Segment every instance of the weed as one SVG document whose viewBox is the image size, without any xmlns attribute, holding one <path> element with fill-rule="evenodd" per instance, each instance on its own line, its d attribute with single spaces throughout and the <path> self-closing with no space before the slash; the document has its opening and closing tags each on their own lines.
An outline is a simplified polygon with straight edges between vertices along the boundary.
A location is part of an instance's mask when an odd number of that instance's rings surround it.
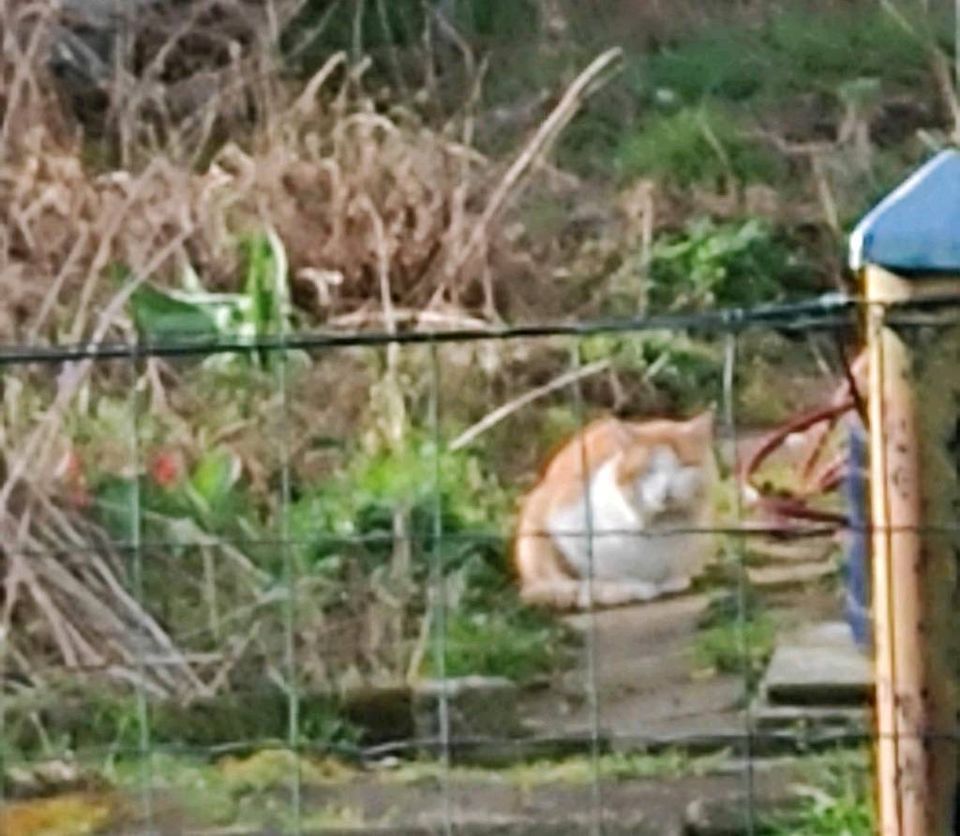
<svg viewBox="0 0 960 836">
<path fill-rule="evenodd" d="M 271 231 L 265 235 L 245 237 L 241 242 L 246 275 L 243 293 L 210 293 L 203 287 L 197 274 L 189 267 L 183 271 L 183 290 L 161 290 L 148 285 L 141 286 L 131 295 L 130 304 L 133 319 L 141 336 L 150 341 L 196 339 L 217 340 L 237 338 L 253 343 L 271 337 L 275 337 L 289 330 L 292 316 L 286 255 L 282 241 Z M 251 355 L 258 365 L 267 368 L 271 354 L 266 349 L 258 349 Z M 232 354 L 224 356 L 214 354 L 206 361 L 221 364 L 235 360 L 237 355 Z"/>
<path fill-rule="evenodd" d="M 730 112 L 717 106 L 687 106 L 673 113 L 656 115 L 637 129 L 625 135 L 615 155 L 615 166 L 621 178 L 627 180 L 642 176 L 660 178 L 683 185 L 701 183 L 716 187 L 725 183 L 776 180 L 782 172 L 780 159 L 767 148 L 745 137 L 742 127 Z"/>
<path fill-rule="evenodd" d="M 356 451 L 341 472 L 328 483 L 304 492 L 291 509 L 291 524 L 295 540 L 309 544 L 303 556 L 312 566 L 332 558 L 346 540 L 355 540 L 363 549 L 362 563 L 371 569 L 386 562 L 392 549 L 394 516 L 401 509 L 408 517 L 408 537 L 418 556 L 417 565 L 426 570 L 433 546 L 444 548 L 443 564 L 448 570 L 458 568 L 490 543 L 481 526 L 502 516 L 507 500 L 493 478 L 484 472 L 477 457 L 466 454 L 450 454 L 437 450 L 433 442 L 413 437 L 399 450 Z M 434 542 L 434 515 L 439 514 L 441 542 Z"/>
<path fill-rule="evenodd" d="M 570 639 L 547 615 L 521 607 L 512 590 L 504 587 L 499 603 L 486 610 L 459 610 L 448 614 L 445 624 L 445 672 L 446 676 L 495 675 L 521 681 L 556 669 L 566 650 L 564 639 Z M 433 656 L 426 658 L 427 673 L 437 676 Z"/>
<path fill-rule="evenodd" d="M 753 305 L 777 300 L 787 294 L 790 287 L 800 283 L 806 272 L 805 267 L 783 239 L 767 224 L 757 219 L 721 224 L 703 218 L 689 223 L 684 232 L 659 239 L 652 248 L 650 269 L 651 280 L 650 302 L 657 310 L 699 309 L 716 305 L 725 306 Z"/>
<path fill-rule="evenodd" d="M 722 673 L 743 673 L 752 688 L 756 683 L 772 651 L 775 637 L 775 627 L 773 621 L 766 615 L 758 615 L 740 622 L 736 621 L 708 629 L 698 635 L 695 650 L 697 660 L 702 666 Z"/>
<path fill-rule="evenodd" d="M 776 625 L 772 617 L 764 611 L 757 595 L 748 587 L 742 601 L 738 594 L 732 592 L 714 599 L 700 624 L 694 648 L 695 658 L 701 667 L 717 672 L 742 674 L 750 691 L 754 688 L 772 652 L 776 635 Z"/>
<path fill-rule="evenodd" d="M 773 16 L 767 25 L 751 29 L 740 26 L 720 27 L 650 57 L 646 69 L 647 92 L 652 98 L 657 90 L 668 90 L 683 101 L 696 104 L 709 97 L 737 103 L 755 99 L 767 104 L 776 104 L 795 93 L 819 90 L 830 91 L 843 82 L 854 77 L 877 76 L 905 85 L 920 84 L 930 71 L 924 51 L 879 4 L 856 12 L 823 14 L 814 16 L 790 13 Z"/>
<path fill-rule="evenodd" d="M 485 674 L 520 679 L 553 668 L 559 661 L 567 637 L 555 621 L 521 606 L 506 566 L 501 535 L 491 535 L 490 526 L 506 519 L 507 496 L 474 456 L 437 451 L 432 442 L 414 438 L 401 450 L 357 454 L 338 477 L 316 490 L 305 494 L 294 504 L 290 519 L 294 540 L 303 544 L 298 559 L 314 572 L 344 582 L 360 573 L 372 587 L 388 586 L 405 614 L 405 632 L 419 629 L 418 623 L 428 605 L 427 590 L 442 576 L 447 609 L 445 670 L 448 675 Z M 434 657 L 427 653 L 423 672 L 436 674 Z M 440 455 L 439 484 L 435 484 L 434 455 Z M 379 617 L 371 611 L 366 618 Z"/>
<path fill-rule="evenodd" d="M 805 766 L 809 782 L 795 788 L 801 801 L 790 810 L 765 816 L 758 823 L 758 833 L 764 836 L 783 836 L 797 834 L 804 836 L 866 836 L 875 832 L 874 816 L 870 796 L 870 783 L 868 773 L 868 757 L 864 751 L 839 751 L 809 759 Z"/>
</svg>

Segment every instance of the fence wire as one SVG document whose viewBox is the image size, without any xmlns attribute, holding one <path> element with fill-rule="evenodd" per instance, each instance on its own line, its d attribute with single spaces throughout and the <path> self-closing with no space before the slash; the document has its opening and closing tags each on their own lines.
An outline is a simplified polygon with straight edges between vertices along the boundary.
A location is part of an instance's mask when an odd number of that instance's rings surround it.
<svg viewBox="0 0 960 836">
<path fill-rule="evenodd" d="M 790 534 L 791 541 L 822 540 L 834 534 L 836 527 L 803 522 L 786 528 L 778 523 L 749 521 L 738 479 L 743 466 L 740 442 L 745 435 L 739 419 L 738 366 L 751 338 L 787 333 L 792 336 L 856 334 L 863 301 L 832 296 L 813 302 L 691 315 L 637 318 L 625 321 L 508 327 L 487 330 L 392 333 L 318 334 L 291 333 L 257 340 L 198 341 L 185 337 L 161 343 L 91 343 L 68 346 L 9 346 L 0 348 L 4 384 L 53 372 L 63 375 L 83 360 L 93 361 L 89 386 L 108 385 L 125 396 L 126 427 L 124 476 L 127 532 L 100 530 L 82 519 L 88 508 L 72 516 L 64 509 L 58 487 L 50 486 L 48 495 L 32 498 L 6 493 L 6 543 L 0 550 L 7 568 L 5 605 L 10 607 L 15 585 L 62 568 L 82 586 L 87 580 L 86 558 L 101 560 L 100 567 L 120 566 L 108 582 L 125 582 L 131 601 L 130 610 L 97 634 L 102 647 L 90 647 L 70 659 L 26 664 L 16 644 L 30 637 L 16 634 L 16 622 L 0 643 L 3 680 L 0 684 L 0 730 L 4 734 L 2 800 L 13 798 L 10 775 L 30 763 L 69 758 L 134 764 L 141 814 L 130 832 L 172 832 L 162 819 L 170 788 L 169 777 L 160 774 L 158 756 L 212 759 L 249 756 L 262 750 L 280 748 L 294 757 L 283 762 L 288 793 L 283 804 L 271 799 L 270 832 L 317 832 L 319 801 L 328 815 L 338 794 L 328 787 L 319 792 L 313 759 L 333 755 L 368 769 L 399 769 L 405 764 L 434 765 L 435 794 L 422 793 L 414 803 L 429 828 L 442 833 L 456 833 L 467 814 L 458 763 L 481 751 L 518 752 L 517 761 L 536 756 L 554 760 L 565 756 L 544 753 L 585 753 L 589 794 L 577 823 L 590 833 L 606 832 L 611 820 L 611 805 L 624 803 L 609 778 L 619 767 L 631 779 L 669 782 L 670 776 L 633 774 L 610 759 L 612 751 L 654 756 L 674 749 L 692 756 L 706 748 L 715 755 L 730 750 L 729 763 L 743 778 L 739 798 L 744 833 L 759 832 L 762 782 L 756 765 L 778 750 L 795 752 L 876 742 L 876 734 L 866 726 L 831 724 L 805 731 L 793 728 L 768 729 L 758 723 L 757 623 L 753 610 L 756 587 L 749 555 L 752 543 Z M 598 335 L 619 335 L 630 341 L 652 332 L 671 334 L 708 333 L 720 347 L 722 359 L 716 391 L 697 392 L 698 405 L 718 404 L 721 418 L 718 440 L 731 490 L 728 522 L 707 528 L 678 526 L 647 536 L 669 538 L 691 533 L 725 537 L 731 574 L 722 580 L 733 597 L 733 662 L 722 655 L 728 648 L 713 648 L 716 678 L 731 664 L 739 681 L 735 694 L 734 726 L 704 730 L 696 705 L 686 709 L 689 726 L 647 723 L 616 704 L 616 694 L 604 684 L 612 668 L 633 666 L 638 661 L 628 652 L 621 658 L 603 655 L 623 651 L 611 634 L 627 628 L 628 620 L 618 627 L 608 612 L 590 606 L 576 625 L 582 632 L 582 658 L 565 672 L 574 678 L 555 677 L 540 688 L 538 726 L 518 737 L 509 726 L 507 701 L 516 697 L 495 689 L 503 683 L 475 682 L 462 669 L 459 651 L 504 639 L 493 632 L 482 632 L 500 613 L 471 613 L 472 621 L 462 616 L 471 591 L 466 580 L 472 548 L 495 552 L 501 564 L 509 559 L 509 535 L 484 520 L 470 530 L 448 530 L 452 515 L 448 505 L 451 480 L 475 477 L 453 472 L 445 453 L 451 428 L 448 415 L 461 398 L 487 398 L 471 364 L 456 390 L 444 350 L 509 341 L 533 348 L 544 346 L 565 357 L 573 372 L 567 394 L 556 393 L 546 402 L 555 407 L 566 404 L 573 421 L 567 432 L 584 431 L 596 410 L 587 381 L 577 374 L 584 368 L 584 341 Z M 150 362 L 172 363 L 170 378 L 186 373 L 199 361 L 226 353 L 259 356 L 272 368 L 270 385 L 243 407 L 255 409 L 258 397 L 263 411 L 244 416 L 254 440 L 263 435 L 261 453 L 275 461 L 244 461 L 244 478 L 261 479 L 273 496 L 264 535 L 230 526 L 235 510 L 227 508 L 225 520 L 214 521 L 210 506 L 197 512 L 208 527 L 174 518 L 182 509 L 165 513 L 147 505 L 145 474 L 153 465 L 144 449 L 145 437 L 155 441 L 156 430 L 150 423 L 160 400 L 152 390 Z M 308 452 L 303 439 L 296 437 L 295 421 L 302 431 L 303 412 L 318 404 L 298 401 L 312 369 L 292 371 L 291 352 L 305 351 L 313 364 L 331 363 L 334 375 L 324 383 L 326 401 L 346 398 L 354 368 L 335 368 L 351 352 L 362 351 L 380 357 L 385 350 L 406 352 L 405 358 L 386 361 L 395 388 L 384 395 L 385 409 L 409 410 L 407 417 L 425 442 L 406 460 L 411 482 L 404 483 L 405 472 L 386 474 L 374 470 L 374 478 L 397 478 L 400 485 L 391 495 L 396 504 L 388 509 L 371 504 L 362 511 L 371 515 L 387 513 L 388 519 L 375 531 L 356 531 L 357 519 L 335 519 L 344 506 L 337 504 L 336 486 L 312 505 L 303 505 L 304 480 L 295 474 Z M 45 726 L 57 726 L 43 709 L 24 712 L 20 697 L 58 682 L 106 682 L 119 676 L 114 646 L 132 640 L 134 655 L 130 680 L 134 697 L 133 738 L 124 729 L 112 728 L 113 739 L 87 739 L 75 729 L 62 728 L 63 739 L 52 739 Z M 357 678 L 359 664 L 373 670 L 386 658 L 419 659 L 420 669 L 393 670 L 397 682 L 365 682 L 370 690 L 399 688 L 413 704 L 404 703 L 405 710 L 415 716 L 412 725 L 388 718 L 376 736 L 333 735 L 323 724 L 339 721 L 327 715 L 327 696 L 315 693 L 318 681 Z M 595 541 L 604 536 L 638 536 L 635 530 L 596 529 L 591 461 L 584 441 L 580 446 L 581 489 L 587 500 L 585 531 L 548 529 L 524 534 L 538 537 L 585 536 L 588 571 L 585 579 L 587 601 L 594 601 Z M 960 308 L 941 302 L 895 306 L 888 311 L 887 321 L 906 332 L 936 330 L 960 322 Z M 283 727 L 273 726 L 270 734 L 250 735 L 247 728 L 233 735 L 217 726 L 216 717 L 249 700 L 248 713 L 269 713 L 277 708 L 262 696 L 272 686 L 282 693 Z M 217 631 L 195 622 L 189 608 L 198 607 L 195 586 L 204 586 L 203 595 L 227 594 L 248 583 L 255 591 L 235 613 L 217 615 Z M 527 438 L 513 438 L 527 420 L 523 409 L 495 436 L 507 449 L 500 455 L 491 441 L 482 453 L 509 464 L 510 456 L 542 461 L 542 451 L 523 451 Z M 170 734 L 168 725 L 158 730 L 167 703 L 179 703 L 181 708 L 204 704 L 196 743 Z M 195 694 L 178 693 L 170 671 L 184 669 L 199 683 L 209 671 L 201 661 L 210 658 L 222 666 L 226 659 L 237 672 L 205 680 L 210 687 Z M 475 684 L 493 715 L 502 713 L 504 728 L 474 730 L 464 716 L 473 710 L 464 695 Z M 38 535 L 30 533 L 31 513 L 44 506 L 60 507 L 51 530 Z M 919 529 L 924 536 L 943 536 L 960 531 L 957 521 L 937 518 Z M 83 691 L 72 709 L 87 713 L 91 734 L 98 723 L 93 692 Z M 170 583 L 182 583 L 193 597 L 178 611 L 176 601 L 160 600 Z M 650 681 L 631 680 L 629 672 L 612 687 L 640 693 L 652 687 L 658 673 L 650 669 Z M 216 449 L 214 439 L 240 430 L 229 425 L 209 427 L 200 445 Z M 362 449 L 356 415 L 337 431 L 350 443 Z M 419 519 L 417 478 L 428 483 L 426 519 Z M 552 634 L 540 621 L 532 639 L 517 636 L 516 640 L 547 644 Z M 322 559 L 304 557 L 310 550 L 346 564 L 338 577 Z M 279 621 L 262 628 L 256 614 L 266 609 L 280 610 Z M 421 622 L 414 631 L 408 622 L 413 601 L 424 608 Z M 65 623 L 63 640 L 81 646 L 83 637 Z M 423 666 L 429 667 L 430 690 L 415 691 Z M 40 743 L 36 748 L 23 745 L 25 722 Z M 353 617 L 336 625 L 329 612 L 342 607 Z M 554 688 L 572 688 L 577 693 L 551 703 Z M 614 707 L 628 714 L 619 718 L 621 731 L 610 733 Z M 389 715 L 396 707 L 374 704 L 367 715 Z M 412 564 L 423 554 L 428 570 L 417 579 Z M 563 711 L 577 714 L 584 703 L 580 725 L 564 722 Z M 360 564 L 375 552 L 381 555 L 381 564 L 371 569 Z M 846 525 L 844 532 L 872 534 L 876 528 Z M 506 609 L 511 593 L 506 585 L 495 594 Z M 239 477 L 226 471 L 217 474 L 233 489 Z M 204 487 L 196 472 L 190 489 L 199 494 Z M 636 607 L 640 624 L 653 604 Z M 11 471 L 30 472 L 32 461 L 11 467 Z M 193 548 L 202 552 L 202 563 L 190 562 Z M 361 831 L 374 828 L 371 821 L 350 825 Z M 332 515 L 332 528 L 321 525 L 323 515 Z M 663 639 L 664 655 L 671 651 L 667 631 Z M 278 630 L 277 635 L 257 636 L 257 630 Z M 211 403 L 221 408 L 232 399 L 217 402 L 210 391 Z M 339 668 L 337 660 L 352 653 L 356 654 Z M 242 374 L 229 385 L 244 387 Z M 389 814 L 382 809 L 372 815 L 385 820 Z M 819 575 L 808 587 L 815 590 L 822 580 Z M 682 703 L 683 688 L 671 697 Z M 766 664 L 775 647 L 769 647 L 763 660 Z M 50 602 L 35 601 L 42 612 Z M 160 565 L 173 575 L 160 577 Z M 237 574 L 224 581 L 224 573 L 233 570 Z M 35 449 L 22 453 L 39 459 Z M 699 626 L 693 622 L 692 636 L 698 635 Z M 804 611 L 802 601 L 792 616 Z M 650 629 L 668 629 L 654 622 Z M 866 709 L 865 699 L 856 707 Z"/>
</svg>

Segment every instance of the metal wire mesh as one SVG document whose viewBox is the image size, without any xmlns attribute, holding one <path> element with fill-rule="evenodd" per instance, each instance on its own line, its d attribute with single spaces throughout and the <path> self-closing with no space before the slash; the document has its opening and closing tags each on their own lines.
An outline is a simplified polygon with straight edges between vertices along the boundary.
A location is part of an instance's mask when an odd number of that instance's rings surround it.
<svg viewBox="0 0 960 836">
<path fill-rule="evenodd" d="M 418 797 L 425 827 L 452 834 L 470 817 L 458 761 L 483 747 L 516 752 L 519 762 L 556 744 L 585 753 L 587 794 L 575 826 L 596 834 L 610 827 L 610 805 L 626 804 L 609 780 L 621 768 L 626 781 L 668 781 L 668 776 L 634 774 L 610 759 L 610 753 L 697 752 L 705 737 L 693 708 L 690 727 L 620 720 L 623 733 L 609 733 L 613 701 L 600 672 L 631 660 L 602 659 L 613 647 L 603 612 L 589 607 L 582 622 L 583 654 L 573 703 L 584 700 L 585 729 L 548 714 L 536 731 L 517 737 L 505 724 L 503 729 L 465 730 L 457 683 L 470 678 L 451 671 L 452 654 L 465 644 L 491 639 L 451 634 L 464 593 L 454 563 L 462 549 L 491 547 L 506 561 L 509 536 L 485 523 L 470 530 L 447 530 L 448 449 L 450 437 L 444 408 L 476 384 L 468 375 L 459 390 L 444 388 L 445 350 L 505 341 L 564 346 L 574 383 L 555 402 L 569 402 L 576 431 L 588 425 L 589 399 L 582 377 L 584 340 L 599 334 L 619 334 L 630 340 L 654 330 L 680 334 L 697 328 L 715 337 L 723 352 L 717 392 L 702 392 L 701 402 L 719 401 L 722 418 L 718 443 L 733 481 L 743 468 L 738 422 L 737 367 L 745 339 L 782 332 L 813 334 L 854 330 L 860 303 L 835 299 L 801 305 L 605 323 L 583 323 L 477 331 L 397 334 L 283 334 L 277 339 L 210 344 L 185 339 L 153 344 L 7 347 L 0 352 L 5 381 L 27 374 L 42 375 L 85 358 L 105 369 L 124 362 L 126 372 L 109 384 L 126 396 L 126 531 L 112 538 L 82 532 L 59 549 L 41 540 L 15 537 L 29 507 L 6 506 L 12 538 L 1 553 L 33 573 L 58 563 L 82 576 L 77 561 L 84 555 L 126 561 L 120 576 L 134 602 L 151 617 L 131 627 L 134 736 L 84 741 L 67 733 L 63 744 L 47 738 L 26 760 L 71 756 L 135 763 L 140 812 L 127 832 L 175 832 L 163 821 L 171 785 L 158 772 L 159 754 L 214 758 L 278 747 L 294 757 L 282 761 L 288 793 L 277 805 L 270 826 L 291 833 L 316 832 L 318 809 L 328 810 L 339 789 L 319 791 L 314 759 L 328 753 L 371 768 L 386 761 L 435 765 L 433 792 Z M 265 477 L 275 496 L 271 517 L 260 533 L 218 527 L 177 529 L 186 536 L 164 539 L 176 529 L 148 525 L 160 512 L 145 507 L 143 474 L 152 466 L 143 450 L 150 362 L 189 363 L 230 352 L 270 357 L 267 385 L 256 396 L 271 401 L 257 430 L 274 459 Z M 426 375 L 420 414 L 408 417 L 425 439 L 408 463 L 428 484 L 425 521 L 416 517 L 417 485 L 400 488 L 387 526 L 365 531 L 321 528 L 322 502 L 311 506 L 306 522 L 298 517 L 294 467 L 305 448 L 291 426 L 307 371 L 290 372 L 295 349 L 322 363 L 358 351 L 381 358 L 385 350 L 404 352 L 413 374 Z M 741 684 L 733 726 L 711 731 L 706 747 L 714 753 L 730 753 L 726 769 L 738 775 L 741 833 L 757 832 L 761 790 L 757 766 L 771 751 L 872 741 L 870 730 L 826 725 L 816 731 L 758 726 L 752 591 L 757 582 L 748 555 L 752 542 L 782 532 L 774 522 L 749 526 L 738 486 L 726 522 L 702 533 L 727 536 L 732 573 L 727 579 L 734 602 L 735 668 Z M 341 648 L 357 640 L 357 661 L 411 653 L 430 662 L 430 678 L 440 686 L 421 699 L 432 719 L 390 731 L 375 738 L 326 736 L 315 721 L 325 707 L 315 690 L 319 679 L 348 678 L 350 665 L 335 661 Z M 160 592 L 148 566 L 163 553 L 182 559 L 185 589 L 195 581 L 213 595 L 228 564 L 239 573 L 229 584 L 259 583 L 256 594 L 218 624 L 221 634 L 194 622 L 181 631 L 174 611 L 164 612 L 150 596 Z M 278 670 L 283 721 L 261 736 L 214 728 L 191 739 L 170 733 L 168 721 L 159 719 L 169 702 L 188 707 L 207 700 L 216 714 L 250 698 L 253 713 L 273 711 L 259 694 Z M 333 554 L 342 548 L 347 564 L 364 559 L 364 550 L 380 550 L 388 561 L 424 559 L 426 571 L 406 590 L 394 574 L 375 590 L 353 577 L 348 564 L 339 591 L 322 563 L 303 555 L 319 547 Z M 361 624 L 362 619 L 335 624 L 311 596 L 378 597 L 400 626 Z M 46 681 L 104 674 L 117 664 L 94 655 L 31 671 Z M 209 686 L 206 693 L 177 696 L 152 686 L 166 666 L 182 665 Z M 956 311 L 913 307 L 892 310 L 888 320 L 903 328 L 931 328 L 956 319 Z M 0 710 L 5 735 L 22 685 L 5 635 Z M 594 600 L 592 483 L 584 482 L 587 508 L 587 600 Z M 240 669 L 228 687 L 205 667 L 204 654 Z M 821 538 L 832 529 L 813 523 L 790 528 L 792 535 Z M 257 641 L 242 633 L 272 629 L 254 661 L 243 656 Z M 423 617 L 415 631 L 404 620 L 410 600 L 422 601 Z M 275 607 L 280 619 L 261 629 L 248 613 Z M 351 371 L 338 369 L 325 385 L 332 399 Z M 958 531 L 955 521 L 936 519 L 923 535 Z M 4 748 L 3 775 L 21 764 L 15 750 Z M 213 550 L 217 557 L 189 564 L 192 548 Z M 150 630 L 168 634 L 165 661 Z M 346 601 L 373 620 L 373 604 Z M 592 470 L 585 445 L 580 458 L 584 477 Z M 82 696 L 79 710 L 94 711 L 93 696 Z M 508 440 L 515 427 L 508 423 L 499 438 Z M 370 712 L 386 714 L 395 709 L 375 705 Z M 191 571 L 210 572 L 209 578 L 187 577 Z M 354 829 L 374 829 L 371 818 Z M 485 700 L 509 699 L 493 691 Z M 390 819 L 383 809 L 366 814 Z"/>
</svg>

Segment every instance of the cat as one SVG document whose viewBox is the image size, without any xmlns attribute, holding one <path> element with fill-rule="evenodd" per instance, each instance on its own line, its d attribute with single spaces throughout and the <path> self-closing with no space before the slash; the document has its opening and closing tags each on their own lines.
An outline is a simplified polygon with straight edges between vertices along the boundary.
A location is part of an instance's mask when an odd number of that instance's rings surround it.
<svg viewBox="0 0 960 836">
<path fill-rule="evenodd" d="M 645 601 L 686 590 L 711 557 L 712 487 L 717 476 L 713 454 L 713 410 L 686 421 L 660 420 L 629 422 L 610 417 L 596 420 L 566 442 L 548 462 L 537 485 L 522 500 L 514 542 L 514 557 L 523 601 L 565 610 L 616 606 Z"/>
</svg>

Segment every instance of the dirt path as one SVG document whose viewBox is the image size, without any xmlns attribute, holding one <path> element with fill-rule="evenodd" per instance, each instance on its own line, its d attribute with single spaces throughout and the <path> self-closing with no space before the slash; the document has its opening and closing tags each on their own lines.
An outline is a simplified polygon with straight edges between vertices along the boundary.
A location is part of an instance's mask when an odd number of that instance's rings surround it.
<svg viewBox="0 0 960 836">
<path fill-rule="evenodd" d="M 578 666 L 553 687 L 528 697 L 521 706 L 525 722 L 543 736 L 588 735 L 592 725 L 594 694 L 598 729 L 615 749 L 631 749 L 655 739 L 736 736 L 745 731 L 742 709 L 747 700 L 742 678 L 734 675 L 698 675 L 695 648 L 698 620 L 705 614 L 709 598 L 705 595 L 697 595 L 569 618 L 569 623 L 582 634 L 585 647 Z M 595 689 L 591 695 L 591 652 L 593 657 Z M 593 627 L 593 642 L 588 638 Z"/>
</svg>

